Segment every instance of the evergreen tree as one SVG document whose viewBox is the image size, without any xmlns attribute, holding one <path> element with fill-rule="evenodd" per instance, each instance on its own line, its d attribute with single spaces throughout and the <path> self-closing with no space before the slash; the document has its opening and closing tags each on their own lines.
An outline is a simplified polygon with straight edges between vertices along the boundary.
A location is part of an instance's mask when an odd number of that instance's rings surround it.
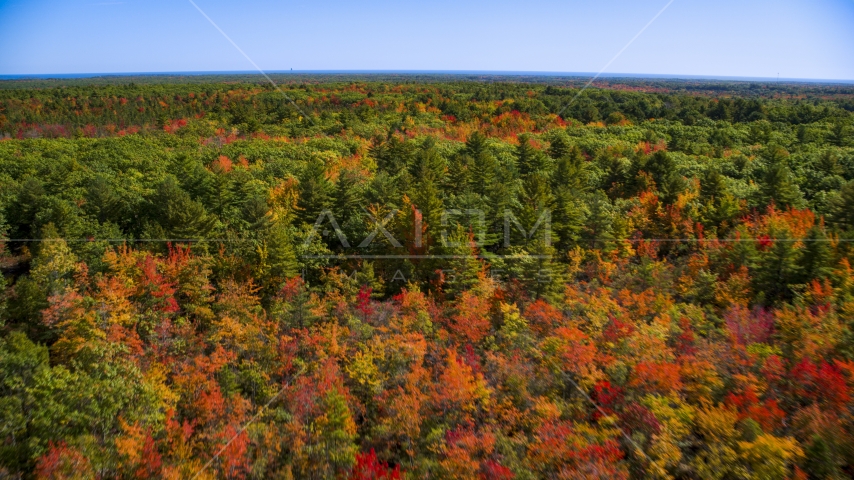
<svg viewBox="0 0 854 480">
<path fill-rule="evenodd" d="M 477 130 L 469 136 L 466 142 L 465 151 L 469 156 L 476 157 L 488 151 L 487 137 Z"/>
<path fill-rule="evenodd" d="M 558 260 L 558 254 L 553 245 L 547 245 L 543 240 L 537 240 L 534 245 L 529 245 L 527 252 L 531 257 L 531 261 L 526 264 L 523 275 L 528 281 L 528 289 L 533 299 L 544 298 L 555 302 L 561 294 L 565 281 L 564 266 Z"/>
<path fill-rule="evenodd" d="M 472 179 L 472 171 L 474 159 L 466 153 L 458 153 L 451 158 L 449 170 L 447 190 L 451 193 L 457 195 L 461 195 L 469 191 L 474 187 L 474 183 Z"/>
<path fill-rule="evenodd" d="M 750 235 L 749 231 L 742 226 L 738 226 L 730 235 L 728 239 L 732 241 L 732 246 L 726 256 L 727 261 L 731 262 L 734 268 L 746 267 L 752 274 L 759 260 L 759 250 L 757 247 L 757 243 Z"/>
<path fill-rule="evenodd" d="M 710 232 L 717 232 L 720 236 L 727 228 L 740 212 L 739 201 L 731 194 L 723 176 L 717 168 L 712 167 L 705 171 L 700 181 L 700 191 L 699 199 L 702 205 L 699 219 L 706 227 L 711 228 Z"/>
<path fill-rule="evenodd" d="M 237 189 L 234 196 L 237 199 L 235 212 L 236 218 L 233 218 L 229 223 L 232 228 L 237 228 L 245 231 L 245 234 L 249 234 L 249 232 L 262 230 L 268 226 L 271 220 L 269 213 L 270 209 L 268 203 L 268 186 L 265 182 L 255 179 L 244 182 L 240 182 L 235 185 Z"/>
<path fill-rule="evenodd" d="M 87 181 L 86 196 L 86 201 L 84 207 L 88 213 L 96 218 L 102 223 L 111 222 L 125 227 L 129 227 L 131 213 L 130 209 L 125 207 L 121 198 L 104 175 L 98 175 Z"/>
<path fill-rule="evenodd" d="M 809 230 L 805 239 L 802 255 L 799 260 L 799 266 L 802 276 L 802 281 L 799 283 L 805 283 L 815 279 L 822 280 L 831 276 L 833 272 L 833 251 L 830 240 L 821 226 L 816 225 Z"/>
<path fill-rule="evenodd" d="M 800 207 L 803 202 L 801 193 L 786 162 L 788 154 L 781 146 L 770 146 L 762 153 L 766 164 L 759 192 L 761 205 L 768 205 L 772 203 L 782 208 L 789 207 Z"/>
<path fill-rule="evenodd" d="M 766 120 L 761 120 L 750 123 L 748 138 L 751 144 L 763 144 L 767 143 L 773 130 L 772 124 Z"/>
<path fill-rule="evenodd" d="M 7 309 L 7 281 L 2 271 L 0 271 L 0 330 L 5 326 Z M 7 244 L 5 244 L 7 227 L 5 223 L 2 207 L 0 203 L 0 261 L 6 258 L 7 252 Z"/>
<path fill-rule="evenodd" d="M 547 298 L 553 301 L 559 296 L 564 285 L 565 275 L 564 267 L 558 261 L 558 255 L 555 247 L 547 243 L 541 234 L 528 241 L 526 245 L 513 245 L 505 251 L 504 263 L 506 267 L 506 275 L 511 282 L 518 284 L 521 288 L 523 295 L 531 299 Z"/>
<path fill-rule="evenodd" d="M 555 191 L 563 189 L 574 192 L 576 194 L 584 193 L 589 189 L 588 182 L 588 170 L 581 151 L 576 145 L 561 156 L 557 158 L 556 167 L 552 180 L 552 185 Z"/>
<path fill-rule="evenodd" d="M 445 160 L 436 147 L 432 139 L 425 143 L 421 149 L 417 153 L 415 161 L 412 166 L 412 174 L 416 181 L 421 181 L 428 180 L 439 186 L 444 185 L 448 173 L 447 165 Z"/>
<path fill-rule="evenodd" d="M 261 286 L 265 287 L 267 296 L 275 293 L 286 279 L 296 276 L 299 271 L 299 265 L 294 246 L 294 240 L 291 234 L 289 225 L 283 222 L 272 222 L 264 232 L 260 245 L 256 247 L 257 259 L 255 266 L 255 276 Z"/>
<path fill-rule="evenodd" d="M 716 167 L 709 167 L 704 173 L 700 181 L 700 198 L 702 202 L 716 202 L 727 193 L 727 186 L 724 177 Z"/>
<path fill-rule="evenodd" d="M 842 121 L 836 120 L 831 127 L 831 132 L 827 140 L 833 145 L 841 147 L 849 145 L 850 139 L 850 131 Z"/>
<path fill-rule="evenodd" d="M 520 282 L 527 294 L 534 298 L 538 298 L 558 292 L 562 277 L 560 265 L 557 261 L 557 252 L 554 246 L 558 239 L 553 230 L 555 199 L 546 176 L 541 171 L 527 174 L 523 180 L 515 218 L 505 218 L 505 236 L 509 233 L 510 245 L 505 251 L 508 256 L 506 262 L 510 276 Z"/>
<path fill-rule="evenodd" d="M 490 185 L 484 185 L 484 190 L 486 191 L 482 197 L 486 206 L 484 214 L 485 220 L 485 230 L 499 236 L 502 234 L 504 226 L 504 213 L 515 205 L 516 187 L 516 183 L 509 169 L 498 167 L 494 182 Z"/>
<path fill-rule="evenodd" d="M 173 239 L 204 239 L 216 228 L 218 220 L 215 216 L 208 213 L 202 204 L 192 199 L 189 194 L 181 189 L 176 179 L 171 175 L 158 185 L 154 195 L 150 198 L 148 215 L 150 224 L 147 232 L 150 238 Z"/>
<path fill-rule="evenodd" d="M 16 194 L 8 208 L 8 215 L 11 238 L 36 238 L 40 228 L 37 216 L 42 209 L 45 202 L 46 193 L 42 182 L 35 178 L 27 176 L 21 183 Z"/>
<path fill-rule="evenodd" d="M 632 178 L 638 180 L 642 179 L 640 172 L 644 172 L 649 175 L 654 182 L 659 196 L 665 203 L 671 203 L 675 201 L 678 194 L 682 192 L 685 187 L 685 183 L 681 175 L 677 172 L 675 162 L 672 156 L 663 150 L 660 150 L 649 156 L 642 156 L 639 160 L 635 162 L 635 173 Z"/>
<path fill-rule="evenodd" d="M 531 174 L 524 178 L 520 198 L 520 207 L 517 211 L 519 221 L 524 229 L 533 229 L 537 222 L 541 222 L 540 229 L 533 235 L 539 235 L 543 232 L 551 237 L 550 225 L 553 220 L 553 212 L 555 204 L 555 200 L 545 176 L 541 174 Z M 510 229 L 517 235 L 513 243 L 525 245 L 530 241 L 526 233 L 519 232 L 514 229 Z M 549 221 L 549 226 L 545 225 L 545 221 Z"/>
<path fill-rule="evenodd" d="M 347 238 L 356 239 L 366 236 L 363 218 L 363 209 L 367 208 L 364 199 L 361 184 L 356 172 L 350 171 L 341 171 L 332 196 L 332 213 L 344 232 Z"/>
<path fill-rule="evenodd" d="M 614 239 L 614 225 L 616 212 L 608 197 L 600 190 L 587 197 L 588 213 L 583 229 L 583 236 L 590 244 L 590 248 L 607 248 Z"/>
<path fill-rule="evenodd" d="M 556 243 L 561 251 L 566 251 L 580 239 L 588 211 L 581 198 L 568 191 L 560 191 L 556 196 L 552 218 L 552 226 L 557 238 Z"/>
<path fill-rule="evenodd" d="M 565 251 L 580 238 L 586 214 L 586 208 L 583 201 L 583 195 L 589 190 L 588 183 L 588 172 L 580 150 L 576 147 L 571 147 L 565 154 L 558 158 L 555 172 L 551 179 L 552 187 L 555 197 L 553 216 L 553 228 L 558 238 L 557 243 L 561 251 Z"/>
<path fill-rule="evenodd" d="M 760 302 L 769 305 L 775 305 L 780 302 L 792 299 L 791 285 L 797 284 L 801 278 L 801 252 L 795 245 L 788 230 L 780 228 L 769 231 L 772 243 L 768 250 L 760 255 L 754 278 L 754 287 Z"/>
<path fill-rule="evenodd" d="M 433 146 L 419 152 L 417 163 L 417 169 L 415 177 L 417 181 L 411 195 L 412 202 L 422 214 L 423 223 L 435 241 L 438 237 L 441 227 L 441 220 L 444 208 L 441 196 L 440 184 L 444 180 L 446 172 L 444 161 Z"/>
<path fill-rule="evenodd" d="M 560 134 L 554 136 L 549 147 L 548 154 L 551 158 L 557 160 L 563 158 L 571 153 L 571 147 L 565 136 Z"/>
<path fill-rule="evenodd" d="M 194 198 L 203 198 L 209 195 L 211 183 L 215 174 L 205 166 L 201 159 L 185 155 L 181 155 L 177 160 L 173 172 L 179 181 L 181 188 L 190 194 Z"/>
<path fill-rule="evenodd" d="M 483 262 L 478 257 L 479 253 L 475 243 L 474 234 L 461 225 L 449 227 L 450 231 L 446 236 L 446 241 L 439 250 L 441 255 L 449 257 L 442 265 L 444 280 L 443 291 L 451 298 L 456 298 L 463 292 L 473 287 L 478 281 L 479 276 L 484 270 Z"/>
<path fill-rule="evenodd" d="M 472 191 L 484 197 L 492 197 L 498 193 L 495 189 L 497 181 L 498 167 L 498 162 L 490 152 L 483 150 L 475 155 L 472 159 L 471 167 L 472 171 L 471 179 L 472 183 Z"/>
<path fill-rule="evenodd" d="M 418 183 L 411 196 L 413 205 L 420 211 L 422 218 L 422 224 L 433 239 L 436 240 L 441 228 L 441 220 L 444 208 L 442 199 L 440 197 L 440 191 L 433 181 L 425 179 Z M 424 239 L 427 246 L 427 239 Z"/>
<path fill-rule="evenodd" d="M 405 182 L 400 182 L 400 177 L 395 177 L 384 171 L 379 171 L 367 186 L 364 192 L 364 196 L 366 204 L 376 204 L 382 206 L 398 205 L 402 196 L 402 192 L 407 192 Z"/>
<path fill-rule="evenodd" d="M 540 151 L 534 148 L 530 143 L 530 137 L 526 133 L 518 137 L 519 143 L 515 151 L 517 167 L 519 172 L 523 177 L 533 173 L 545 173 L 548 169 L 548 165 L 547 156 Z"/>
<path fill-rule="evenodd" d="M 496 164 L 494 157 L 490 155 L 487 149 L 486 137 L 479 132 L 475 132 L 469 136 L 463 149 L 453 157 L 449 170 L 449 184 L 453 193 L 459 195 L 469 191 L 484 195 L 488 188 L 494 181 Z"/>
<path fill-rule="evenodd" d="M 824 175 L 829 177 L 838 176 L 842 176 L 846 174 L 846 168 L 840 161 L 838 153 L 832 150 L 825 150 L 818 158 L 815 162 L 815 168 Z"/>
<path fill-rule="evenodd" d="M 49 355 L 47 347 L 33 343 L 22 331 L 13 332 L 6 336 L 0 338 L 0 368 L 4 373 L 4 380 L 0 385 L 0 417 L 4 418 L 3 433 L 13 438 L 27 438 L 27 442 L 21 441 L 4 442 L 0 449 L 0 460 L 6 468 L 24 471 L 31 459 L 33 445 L 43 439 L 34 438 L 33 432 L 28 428 L 33 415 L 33 410 L 38 408 L 31 388 L 38 380 L 50 381 Z"/>
<path fill-rule="evenodd" d="M 202 197 L 203 203 L 211 212 L 224 219 L 228 210 L 234 201 L 235 186 L 232 180 L 234 173 L 231 166 L 231 160 L 224 156 L 220 156 L 213 164 L 211 168 L 213 174 L 204 177 L 204 192 Z"/>
<path fill-rule="evenodd" d="M 840 190 L 839 195 L 831 206 L 830 219 L 832 224 L 837 226 L 843 230 L 850 230 L 854 229 L 854 180 L 844 184 Z"/>
<path fill-rule="evenodd" d="M 369 154 L 377 163 L 378 169 L 391 173 L 395 173 L 407 168 L 414 163 L 415 153 L 415 147 L 412 143 L 399 140 L 397 137 L 391 136 L 386 142 L 382 143 L 376 140 L 370 149 Z"/>
<path fill-rule="evenodd" d="M 334 186 L 327 177 L 326 168 L 322 160 L 314 158 L 307 163 L 305 170 L 299 178 L 299 187 L 300 191 L 299 202 L 300 213 L 298 218 L 302 221 L 309 224 L 314 224 L 323 211 L 329 210 L 332 205 L 332 195 L 334 191 Z"/>
</svg>

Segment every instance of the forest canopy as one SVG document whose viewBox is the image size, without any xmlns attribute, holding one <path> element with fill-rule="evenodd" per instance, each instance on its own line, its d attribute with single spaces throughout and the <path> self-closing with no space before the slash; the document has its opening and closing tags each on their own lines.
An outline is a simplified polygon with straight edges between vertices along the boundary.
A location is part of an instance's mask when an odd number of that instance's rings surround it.
<svg viewBox="0 0 854 480">
<path fill-rule="evenodd" d="M 33 478 L 569 478 L 834 479 L 854 476 L 854 90 L 848 86 L 610 79 L 582 92 L 583 82 L 310 77 L 273 87 L 247 78 L 196 81 L 0 82 L 0 441 L 0 474 Z"/>
</svg>

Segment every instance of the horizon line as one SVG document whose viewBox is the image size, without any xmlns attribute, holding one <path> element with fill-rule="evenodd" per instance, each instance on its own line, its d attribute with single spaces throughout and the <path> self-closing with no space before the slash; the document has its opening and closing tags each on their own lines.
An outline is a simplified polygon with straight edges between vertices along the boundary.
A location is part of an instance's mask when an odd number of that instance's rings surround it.
<svg viewBox="0 0 854 480">
<path fill-rule="evenodd" d="M 400 75 L 405 76 L 420 75 L 469 76 L 474 75 L 498 77 L 505 76 L 528 77 L 557 77 L 580 78 L 594 76 L 595 72 L 526 71 L 506 70 L 443 70 L 389 69 L 314 69 L 310 70 L 267 70 L 267 74 L 320 75 Z M 0 81 L 45 80 L 95 79 L 99 78 L 148 76 L 152 77 L 177 76 L 195 76 L 262 75 L 255 70 L 195 70 L 189 71 L 109 72 L 0 74 Z M 841 84 L 854 84 L 854 79 L 838 79 L 779 77 L 764 77 L 720 75 L 667 74 L 647 73 L 617 73 L 602 73 L 599 78 L 646 80 L 691 80 L 753 82 L 782 82 Z"/>
</svg>

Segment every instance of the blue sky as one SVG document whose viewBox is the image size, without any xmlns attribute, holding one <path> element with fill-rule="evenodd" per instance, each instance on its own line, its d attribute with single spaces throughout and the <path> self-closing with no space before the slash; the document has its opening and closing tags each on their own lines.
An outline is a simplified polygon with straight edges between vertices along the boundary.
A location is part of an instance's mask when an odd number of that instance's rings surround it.
<svg viewBox="0 0 854 480">
<path fill-rule="evenodd" d="M 455 70 L 597 72 L 666 4 L 668 0 L 530 1 L 444 0 L 428 2 L 414 0 L 346 2 L 335 0 L 194 0 L 263 70 Z M 854 0 L 676 0 L 605 72 L 762 77 L 837 79 L 854 80 Z M 0 75 L 62 73 L 204 71 L 252 70 L 252 65 L 186 0 L 0 0 Z"/>
</svg>

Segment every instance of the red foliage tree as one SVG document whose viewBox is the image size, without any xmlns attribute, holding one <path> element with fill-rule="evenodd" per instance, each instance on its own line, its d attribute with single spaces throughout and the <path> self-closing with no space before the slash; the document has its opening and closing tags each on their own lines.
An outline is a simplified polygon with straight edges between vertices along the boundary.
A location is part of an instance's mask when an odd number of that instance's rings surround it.
<svg viewBox="0 0 854 480">
<path fill-rule="evenodd" d="M 393 468 L 389 468 L 388 462 L 380 462 L 377 458 L 375 451 L 372 449 L 366 453 L 360 453 L 356 455 L 356 462 L 348 478 L 350 480 L 399 480 L 401 477 L 401 472 L 398 464 Z"/>
</svg>

